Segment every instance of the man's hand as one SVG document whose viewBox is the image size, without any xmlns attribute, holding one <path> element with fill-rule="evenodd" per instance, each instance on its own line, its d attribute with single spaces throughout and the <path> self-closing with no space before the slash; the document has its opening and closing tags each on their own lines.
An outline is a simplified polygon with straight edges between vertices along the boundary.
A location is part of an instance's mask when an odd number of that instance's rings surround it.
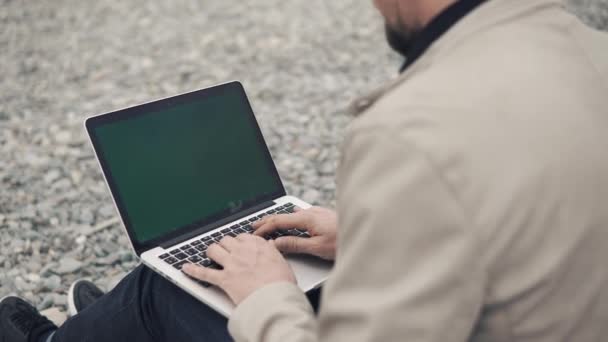
<svg viewBox="0 0 608 342">
<path fill-rule="evenodd" d="M 287 253 L 298 253 L 314 255 L 329 260 L 334 260 L 336 252 L 337 226 L 337 214 L 332 210 L 320 207 L 312 207 L 306 210 L 296 208 L 295 213 L 267 216 L 258 221 L 254 222 L 252 225 L 255 230 L 254 234 L 260 236 L 264 236 L 277 230 L 284 230 L 293 228 L 306 230 L 312 236 L 309 238 L 287 236 L 277 238 L 274 243 L 278 250 Z"/>
<path fill-rule="evenodd" d="M 259 237 L 248 234 L 240 234 L 236 238 L 228 237 L 222 238 L 219 243 L 209 246 L 207 253 L 209 257 L 222 266 L 222 270 L 213 269 L 187 264 L 183 267 L 183 271 L 191 277 L 211 283 L 225 291 L 232 300 L 237 305 L 256 290 L 272 283 L 285 282 L 296 283 L 295 277 L 288 263 L 272 243 Z"/>
</svg>

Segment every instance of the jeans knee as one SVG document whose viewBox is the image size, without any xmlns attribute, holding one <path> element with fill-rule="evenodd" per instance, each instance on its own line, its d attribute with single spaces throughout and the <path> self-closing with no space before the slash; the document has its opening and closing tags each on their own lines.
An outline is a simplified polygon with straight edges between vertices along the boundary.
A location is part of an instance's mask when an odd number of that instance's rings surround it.
<svg viewBox="0 0 608 342">
<path fill-rule="evenodd" d="M 156 305 L 162 305 L 164 300 L 172 301 L 172 297 L 182 294 L 180 289 L 172 283 L 156 272 L 142 264 L 132 271 L 132 275 L 137 279 L 138 289 L 141 295 L 141 301 L 154 301 Z"/>
</svg>

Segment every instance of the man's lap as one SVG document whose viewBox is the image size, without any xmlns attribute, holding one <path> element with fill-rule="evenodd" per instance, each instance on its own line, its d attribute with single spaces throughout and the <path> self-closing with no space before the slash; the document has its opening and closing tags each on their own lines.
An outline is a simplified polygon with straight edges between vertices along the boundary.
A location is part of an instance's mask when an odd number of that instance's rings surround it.
<svg viewBox="0 0 608 342">
<path fill-rule="evenodd" d="M 53 342 L 74 341 L 110 341 L 114 342 L 147 340 L 166 341 L 233 341 L 227 330 L 227 319 L 159 275 L 144 266 L 139 266 L 126 276 L 114 289 L 77 315 L 65 322 L 55 335 Z M 314 291 L 309 294 L 309 299 L 316 311 L 319 301 L 320 291 Z"/>
<path fill-rule="evenodd" d="M 64 323 L 55 335 L 53 341 L 109 341 L 113 342 L 147 340 L 167 341 L 171 340 L 224 341 L 231 341 L 227 328 L 227 319 L 192 297 L 171 283 L 144 266 L 139 266 L 122 280 L 114 289 L 77 315 Z"/>
</svg>

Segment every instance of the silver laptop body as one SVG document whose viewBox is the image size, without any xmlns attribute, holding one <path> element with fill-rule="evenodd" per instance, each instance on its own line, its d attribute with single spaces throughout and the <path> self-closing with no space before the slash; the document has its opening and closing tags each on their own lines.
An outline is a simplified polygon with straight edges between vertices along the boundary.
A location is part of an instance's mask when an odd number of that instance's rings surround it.
<svg viewBox="0 0 608 342">
<path fill-rule="evenodd" d="M 180 269 L 184 261 L 198 263 L 197 255 L 202 261 L 204 249 L 200 246 L 212 239 L 216 241 L 230 232 L 249 233 L 251 229 L 237 230 L 264 215 L 289 212 L 293 205 L 307 210 L 311 204 L 286 194 L 242 86 L 238 81 L 215 86 L 91 117 L 85 120 L 85 126 L 99 163 L 133 250 L 145 265 L 228 318 L 235 307 L 225 293 L 216 287 L 205 285 L 186 276 Z M 306 292 L 321 286 L 328 276 L 332 263 L 314 257 L 301 255 L 290 255 L 285 257 L 294 271 L 299 287 Z M 247 160 L 241 169 L 241 159 Z M 178 262 L 168 262 L 183 256 Z"/>
</svg>

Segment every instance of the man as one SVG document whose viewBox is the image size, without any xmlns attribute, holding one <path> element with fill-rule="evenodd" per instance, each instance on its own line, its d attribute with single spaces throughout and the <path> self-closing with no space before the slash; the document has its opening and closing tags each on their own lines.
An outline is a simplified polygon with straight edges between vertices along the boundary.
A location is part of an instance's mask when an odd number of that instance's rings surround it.
<svg viewBox="0 0 608 342">
<path fill-rule="evenodd" d="M 389 43 L 408 58 L 399 78 L 358 105 L 362 112 L 346 133 L 338 175 L 337 214 L 321 207 L 268 218 L 257 224 L 255 236 L 226 237 L 208 250 L 208 255 L 224 267 L 222 271 L 185 266 L 185 273 L 220 286 L 238 306 L 227 326 L 236 341 L 602 341 L 608 334 L 608 149 L 608 37 L 583 26 L 554 0 L 378 0 L 374 2 L 386 19 Z M 225 319 L 141 266 L 108 294 L 95 301 L 57 330 L 24 302 L 9 297 L 0 308 L 3 341 L 59 341 L 196 340 L 229 340 Z M 307 253 L 335 260 L 334 271 L 324 288 L 318 316 L 294 282 L 294 276 L 279 252 Z M 307 229 L 313 237 L 308 240 L 282 238 L 270 243 L 258 236 L 286 226 Z"/>
</svg>

